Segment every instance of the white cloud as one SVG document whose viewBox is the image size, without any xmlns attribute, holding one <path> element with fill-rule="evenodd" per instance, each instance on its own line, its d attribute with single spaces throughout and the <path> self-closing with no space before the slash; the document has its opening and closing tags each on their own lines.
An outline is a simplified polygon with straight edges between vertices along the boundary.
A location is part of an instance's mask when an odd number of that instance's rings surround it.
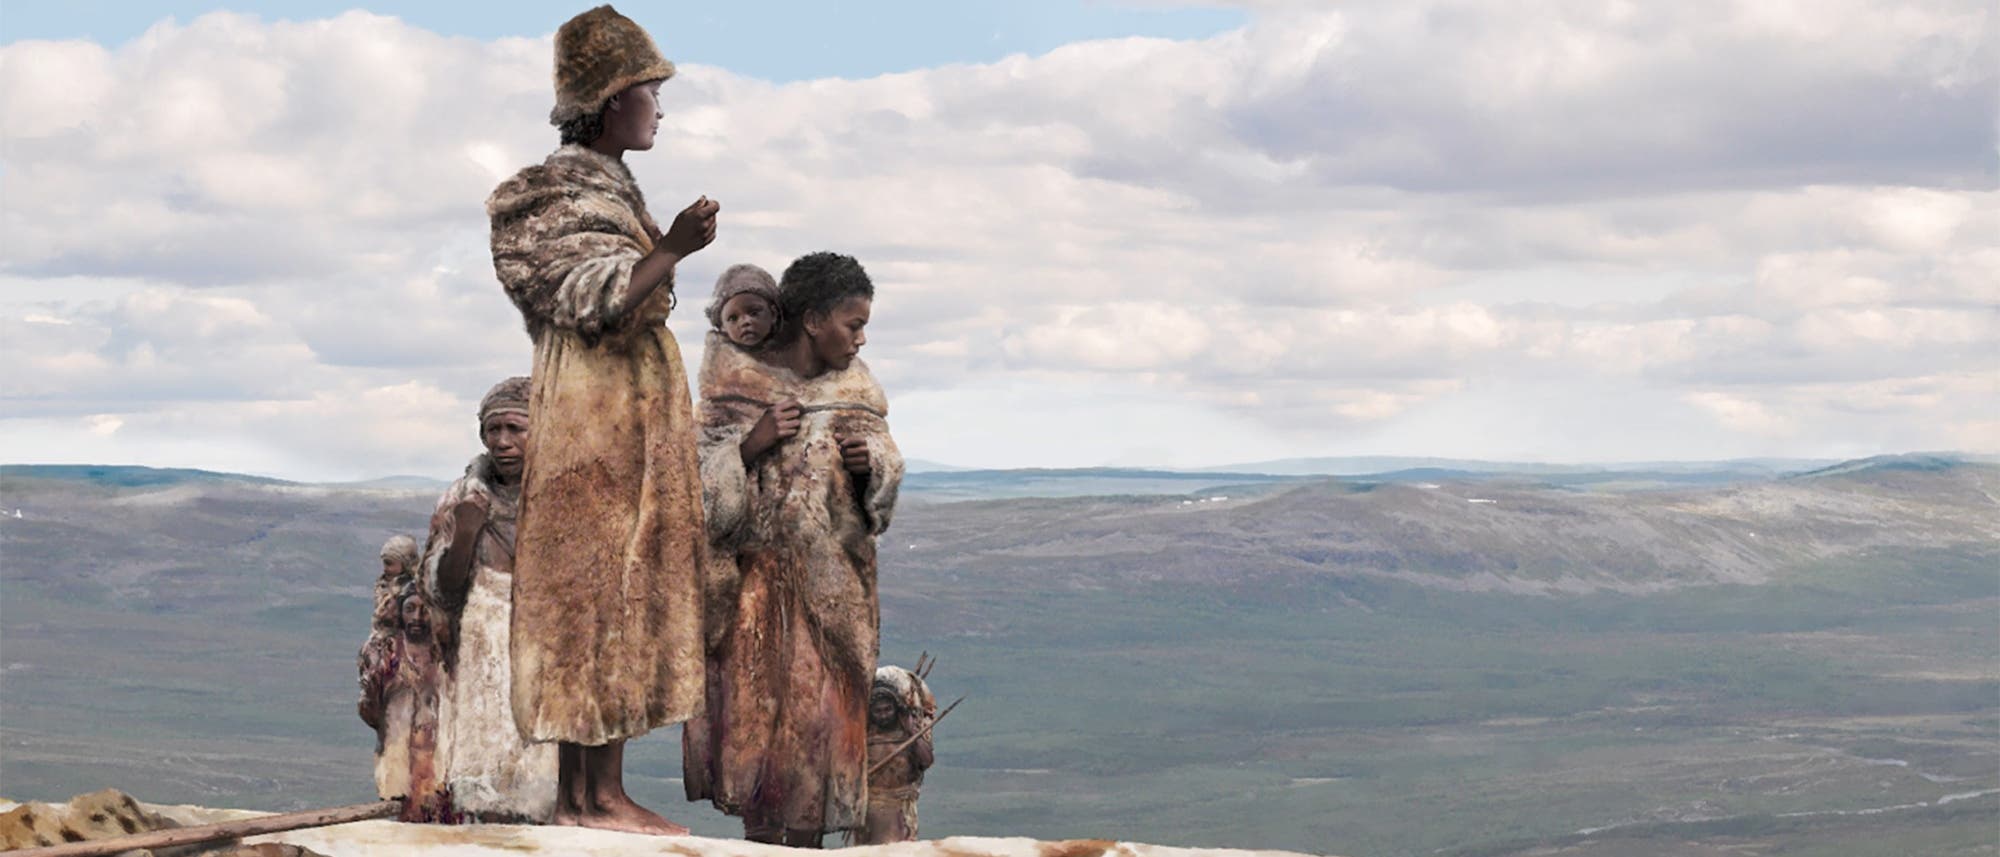
<svg viewBox="0 0 2000 857">
<path fill-rule="evenodd" d="M 1731 430 L 1754 435 L 1788 438 L 1796 432 L 1794 421 L 1779 413 L 1775 413 L 1761 402 L 1742 396 L 1719 392 L 1695 392 L 1684 395 L 1688 402 L 1708 412 L 1723 425 Z"/>
<path fill-rule="evenodd" d="M 1549 0 L 1509 5 L 1438 3 L 1262 4 L 1249 27 L 1202 41 L 1123 39 L 1071 45 L 1045 55 L 875 77 L 774 85 L 691 63 L 668 87 L 660 148 L 630 159 L 657 215 L 705 193 L 723 202 L 721 239 L 679 272 L 683 307 L 699 306 L 718 271 L 739 260 L 781 271 L 788 258 L 823 247 L 858 254 L 880 288 L 867 358 L 901 401 L 898 427 L 930 459 L 995 461 L 960 421 L 926 410 L 967 404 L 959 391 L 1009 391 L 1023 378 L 1057 379 L 1077 392 L 1057 409 L 1106 437 L 1053 436 L 1039 454 L 1074 464 L 1130 458 L 1140 446 L 1110 439 L 1130 424 L 1092 413 L 1090 390 L 1120 390 L 1135 413 L 1228 430 L 1243 442 L 1218 459 L 1346 451 L 1647 457 L 1646 443 L 1717 452 L 2000 445 L 1977 430 L 1993 421 L 1941 391 L 1994 365 L 2000 321 L 2000 197 L 1990 93 L 1998 80 L 1994 14 L 1976 2 L 1606 4 Z M 51 448 L 79 427 L 128 454 L 170 449 L 168 432 L 231 438 L 277 471 L 340 454 L 357 477 L 394 466 L 449 474 L 470 447 L 463 411 L 492 380 L 527 369 L 527 339 L 489 272 L 482 201 L 497 180 L 547 151 L 548 39 L 447 39 L 381 16 L 352 11 L 330 20 L 267 23 L 225 12 L 158 27 L 116 51 L 80 42 L 1 45 L 0 358 L 20 368 L 0 389 L 0 428 Z M 702 322 L 684 310 L 672 325 L 696 360 Z M 362 426 L 335 439 L 299 428 L 316 421 Z M 1630 394 L 1624 415 L 1587 403 Z"/>
</svg>

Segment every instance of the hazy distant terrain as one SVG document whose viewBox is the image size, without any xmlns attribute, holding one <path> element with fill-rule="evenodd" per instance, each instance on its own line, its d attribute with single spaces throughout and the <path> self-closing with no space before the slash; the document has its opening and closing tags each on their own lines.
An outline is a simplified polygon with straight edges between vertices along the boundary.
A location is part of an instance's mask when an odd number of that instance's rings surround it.
<svg viewBox="0 0 2000 857">
<path fill-rule="evenodd" d="M 1118 836 L 1174 844 L 1283 848 L 1354 855 L 1479 854 L 1971 854 L 1994 845 L 2000 798 L 2000 466 L 1946 456 L 1911 456 L 1847 464 L 1742 462 L 1694 468 L 1473 470 L 1457 462 L 1393 462 L 1392 472 L 1334 480 L 1293 474 L 939 470 L 913 475 L 907 501 L 883 542 L 884 660 L 909 664 L 923 648 L 943 658 L 933 679 L 941 698 L 971 697 L 942 727 L 922 806 L 925 835 Z M 435 491 L 419 480 L 326 487 L 137 468 L 4 468 L 0 477 L 0 792 L 11 798 L 54 798 L 115 784 L 146 800 L 283 809 L 367 799 L 370 735 L 354 715 L 353 653 L 365 633 L 375 550 L 390 532 L 420 534 Z M 677 742 L 671 733 L 635 741 L 629 777 L 638 796 L 710 835 L 735 835 L 735 822 L 680 799 Z"/>
</svg>

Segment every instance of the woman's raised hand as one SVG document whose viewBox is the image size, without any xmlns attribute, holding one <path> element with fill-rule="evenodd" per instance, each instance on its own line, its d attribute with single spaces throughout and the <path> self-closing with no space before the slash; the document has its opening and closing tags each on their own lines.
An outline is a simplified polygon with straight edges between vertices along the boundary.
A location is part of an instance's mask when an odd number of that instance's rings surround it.
<svg viewBox="0 0 2000 857">
<path fill-rule="evenodd" d="M 715 238 L 717 226 L 716 217 L 720 204 L 703 196 L 677 214 L 669 227 L 657 243 L 657 248 L 684 258 L 708 246 Z"/>
</svg>

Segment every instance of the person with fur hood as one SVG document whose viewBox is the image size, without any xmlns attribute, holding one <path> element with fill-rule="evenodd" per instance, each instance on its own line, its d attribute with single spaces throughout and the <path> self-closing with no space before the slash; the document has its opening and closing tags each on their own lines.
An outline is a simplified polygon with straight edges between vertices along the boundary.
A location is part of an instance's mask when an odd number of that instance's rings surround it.
<svg viewBox="0 0 2000 857">
<path fill-rule="evenodd" d="M 631 801 L 621 783 L 625 741 L 692 716 L 703 702 L 701 574 L 705 544 L 694 413 L 676 341 L 663 322 L 674 307 L 673 283 L 676 265 L 714 240 L 718 205 L 703 197 L 679 212 L 664 233 L 652 218 L 623 153 L 652 149 L 661 117 L 657 90 L 675 71 L 642 28 L 606 4 L 563 23 L 555 38 L 555 106 L 550 115 L 563 141 L 553 155 L 502 183 L 487 200 L 495 273 L 525 321 L 533 346 L 528 436 L 517 526 L 511 635 L 511 711 L 525 740 L 558 743 L 558 790 L 553 822 L 646 833 L 685 834 L 684 828 Z"/>
<path fill-rule="evenodd" d="M 879 617 L 874 539 L 889 526 L 904 466 L 888 430 L 886 396 L 858 356 L 875 293 L 865 270 L 850 256 L 814 252 L 791 263 L 779 284 L 780 332 L 767 352 L 746 352 L 720 332 L 709 333 L 701 374 L 703 495 L 710 540 L 706 708 L 683 731 L 684 782 L 689 800 L 709 799 L 720 811 L 741 817 L 748 840 L 819 848 L 825 833 L 863 828 L 867 809 L 868 703 L 878 651 Z M 797 400 L 797 432 L 786 439 L 775 403 Z"/>
<path fill-rule="evenodd" d="M 486 450 L 472 459 L 462 476 L 451 484 L 436 503 L 421 566 L 424 590 L 442 621 L 446 703 L 441 729 L 449 738 L 440 767 L 460 819 L 488 823 L 543 823 L 550 819 L 556 794 L 557 750 L 553 744 L 524 742 L 511 710 L 511 652 L 512 589 L 517 513 L 529 426 L 530 378 L 516 376 L 494 385 L 481 400 L 478 413 L 479 435 Z"/>
<path fill-rule="evenodd" d="M 884 844 L 918 839 L 917 803 L 925 772 L 934 762 L 934 744 L 929 728 L 937 714 L 935 700 L 926 682 L 917 672 L 897 666 L 885 665 L 877 668 L 870 700 L 868 807 L 866 825 L 852 837 L 852 844 Z"/>
<path fill-rule="evenodd" d="M 439 730 L 443 706 L 440 645 L 433 616 L 420 586 L 412 577 L 403 577 L 393 598 L 397 614 L 395 634 L 388 642 L 388 648 L 369 663 L 369 671 L 361 675 L 360 717 L 377 732 L 375 779 L 379 797 L 404 799 L 398 818 L 408 822 L 455 822 L 448 786 L 439 773 L 439 762 L 448 750 L 447 738 Z"/>
<path fill-rule="evenodd" d="M 385 541 L 379 553 L 380 573 L 374 584 L 371 631 L 357 655 L 358 674 L 365 689 L 371 675 L 381 675 L 382 666 L 394 648 L 401 626 L 400 594 L 402 587 L 412 579 L 419 561 L 419 550 L 416 541 L 408 535 L 396 534 Z M 365 712 L 362 719 L 372 728 L 379 728 L 380 724 L 369 720 Z M 367 695 L 364 691 L 364 712 Z"/>
</svg>

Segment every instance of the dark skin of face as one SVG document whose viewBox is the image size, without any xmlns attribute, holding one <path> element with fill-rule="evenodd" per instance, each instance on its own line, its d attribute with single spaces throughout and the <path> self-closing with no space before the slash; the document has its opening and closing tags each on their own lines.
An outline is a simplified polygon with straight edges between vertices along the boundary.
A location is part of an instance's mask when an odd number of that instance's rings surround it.
<svg viewBox="0 0 2000 857">
<path fill-rule="evenodd" d="M 454 600 L 461 598 L 470 585 L 477 540 L 487 521 L 488 510 L 481 495 L 460 502 L 453 507 L 454 524 L 452 541 L 439 561 L 437 586 Z M 491 413 L 481 422 L 480 437 L 492 462 L 495 480 L 502 485 L 519 484 L 525 465 L 525 446 L 530 431 L 527 414 L 513 411 Z"/>
<path fill-rule="evenodd" d="M 481 426 L 481 439 L 493 463 L 497 480 L 504 485 L 517 484 L 524 469 L 525 444 L 530 430 L 527 414 L 511 411 L 489 414 Z"/>
<path fill-rule="evenodd" d="M 413 596 L 404 600 L 401 610 L 405 637 L 418 641 L 427 640 L 430 636 L 427 607 L 420 597 Z"/>
<path fill-rule="evenodd" d="M 841 371 L 849 367 L 867 341 L 865 329 L 870 319 L 872 300 L 865 297 L 851 296 L 842 300 L 826 313 L 808 312 L 802 322 L 802 333 L 776 355 L 776 364 L 785 366 L 804 378 L 813 378 L 830 371 Z M 838 437 L 844 468 L 856 476 L 865 477 L 870 473 L 870 460 L 865 439 Z M 744 453 L 745 462 L 755 459 L 746 437 Z M 761 419 L 751 432 L 755 436 L 764 423 Z M 762 449 L 754 451 L 761 456 Z"/>
<path fill-rule="evenodd" d="M 720 313 L 721 329 L 732 342 L 744 348 L 752 348 L 762 344 L 770 335 L 776 316 L 775 309 L 767 299 L 759 295 L 750 293 L 739 293 L 725 302 Z"/>
<path fill-rule="evenodd" d="M 614 314 L 620 314 L 641 304 L 668 279 L 679 260 L 704 248 L 716 238 L 718 203 L 704 196 L 678 213 L 666 231 L 651 230 L 652 249 L 634 267 L 628 283 L 613 307 Z M 654 147 L 662 113 L 659 100 L 660 80 L 637 83 L 608 99 L 602 111 L 602 134 L 587 147 L 606 156 L 621 159 L 625 151 L 647 151 Z"/>
<path fill-rule="evenodd" d="M 872 300 L 864 297 L 848 297 L 839 302 L 826 314 L 810 314 L 804 324 L 805 332 L 801 340 L 807 344 L 801 365 L 793 367 L 804 377 L 814 377 L 826 371 L 841 371 L 849 367 L 866 341 L 865 328 L 870 318 Z"/>
<path fill-rule="evenodd" d="M 660 105 L 659 92 L 664 81 L 648 81 L 629 87 L 608 99 L 602 114 L 602 134 L 588 146 L 599 153 L 620 158 L 625 151 L 648 151 L 654 146 L 660 121 L 664 115 Z"/>
</svg>

